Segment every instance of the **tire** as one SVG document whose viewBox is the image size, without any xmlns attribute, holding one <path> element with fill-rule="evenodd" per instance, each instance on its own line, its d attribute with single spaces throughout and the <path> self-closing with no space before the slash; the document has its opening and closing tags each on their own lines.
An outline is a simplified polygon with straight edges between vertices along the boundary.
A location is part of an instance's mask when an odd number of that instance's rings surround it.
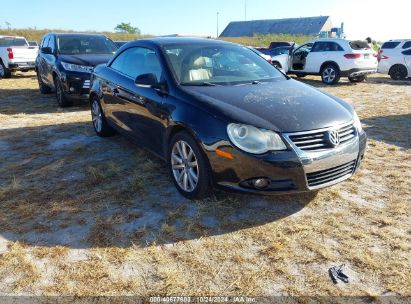
<svg viewBox="0 0 411 304">
<path fill-rule="evenodd" d="M 101 137 L 109 137 L 114 135 L 115 133 L 114 129 L 112 129 L 109 125 L 105 116 L 98 98 L 95 95 L 91 100 L 90 104 L 93 127 L 97 135 Z"/>
<path fill-rule="evenodd" d="M 11 76 L 11 71 L 5 67 L 5 66 L 1 60 L 0 61 L 0 78 L 10 78 Z"/>
<path fill-rule="evenodd" d="M 321 73 L 322 82 L 328 85 L 332 85 L 338 83 L 340 79 L 340 71 L 338 67 L 334 64 L 327 64 L 322 68 Z"/>
<path fill-rule="evenodd" d="M 51 92 L 51 88 L 43 83 L 43 82 L 38 72 L 37 73 L 37 78 L 39 86 L 39 90 L 41 94 L 47 94 Z"/>
<path fill-rule="evenodd" d="M 192 200 L 205 198 L 210 195 L 212 188 L 211 170 L 210 170 L 207 158 L 194 138 L 189 133 L 182 131 L 173 136 L 169 144 L 167 157 L 169 170 L 172 179 L 178 191 L 185 197 Z"/>
<path fill-rule="evenodd" d="M 68 100 L 66 96 L 65 95 L 61 81 L 58 76 L 55 76 L 54 79 L 55 88 L 56 92 L 56 97 L 58 105 L 63 108 L 72 106 L 72 101 Z"/>
<path fill-rule="evenodd" d="M 272 63 L 273 66 L 279 69 L 282 69 L 282 66 L 279 62 L 275 61 Z"/>
<path fill-rule="evenodd" d="M 402 65 L 397 64 L 397 65 L 392 66 L 389 72 L 391 79 L 396 80 L 402 80 L 406 79 L 408 72 L 406 67 Z"/>
<path fill-rule="evenodd" d="M 364 81 L 368 78 L 367 77 L 366 75 L 361 75 L 363 76 L 349 77 L 348 78 L 351 83 L 359 83 Z"/>
</svg>

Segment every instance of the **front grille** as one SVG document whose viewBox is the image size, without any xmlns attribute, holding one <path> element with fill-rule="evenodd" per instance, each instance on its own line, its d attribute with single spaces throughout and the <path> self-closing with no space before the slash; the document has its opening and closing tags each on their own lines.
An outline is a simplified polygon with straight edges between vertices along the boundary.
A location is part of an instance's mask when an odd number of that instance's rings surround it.
<svg viewBox="0 0 411 304">
<path fill-rule="evenodd" d="M 327 139 L 327 135 L 330 130 L 323 130 L 319 131 L 315 131 L 303 132 L 289 136 L 290 140 L 300 149 L 303 150 L 312 151 L 333 148 L 334 146 L 329 143 Z M 345 143 L 349 141 L 355 137 L 356 129 L 352 123 L 343 126 L 336 130 L 338 131 L 340 138 L 340 145 Z"/>
<path fill-rule="evenodd" d="M 90 80 L 85 80 L 83 84 L 83 88 L 86 89 L 86 88 L 90 88 Z"/>
<path fill-rule="evenodd" d="M 322 185 L 327 184 L 340 179 L 351 176 L 355 170 L 356 160 L 351 161 L 351 162 L 332 168 L 324 170 L 306 174 L 308 185 L 310 187 L 317 187 Z"/>
</svg>

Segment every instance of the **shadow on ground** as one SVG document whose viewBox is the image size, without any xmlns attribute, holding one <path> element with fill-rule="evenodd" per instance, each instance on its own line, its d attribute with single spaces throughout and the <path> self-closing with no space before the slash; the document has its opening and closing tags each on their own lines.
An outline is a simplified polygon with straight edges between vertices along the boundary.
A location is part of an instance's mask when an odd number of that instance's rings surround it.
<svg viewBox="0 0 411 304">
<path fill-rule="evenodd" d="M 298 213 L 314 198 L 315 194 L 267 197 L 236 195 L 218 192 L 211 198 L 203 201 L 189 201 L 179 195 L 167 173 L 166 166 L 159 160 L 118 135 L 108 139 L 103 139 L 95 136 L 91 123 L 71 123 L 30 128 L 0 130 L 0 206 L 2 210 L 0 217 L 0 237 L 12 241 L 21 241 L 32 245 L 53 246 L 60 245 L 75 248 L 106 247 L 116 246 L 127 247 L 132 245 L 145 246 L 152 243 L 163 244 L 228 233 L 242 229 L 263 225 Z"/>
<path fill-rule="evenodd" d="M 403 115 L 393 115 L 372 117 L 364 119 L 362 121 L 365 130 L 368 136 L 373 139 L 397 146 L 404 149 L 411 149 L 411 137 L 410 133 L 411 119 L 411 114 L 405 114 Z"/>
<path fill-rule="evenodd" d="M 353 83 L 349 82 L 347 78 L 341 78 L 340 82 L 334 85 L 330 85 L 324 84 L 319 76 L 314 79 L 312 77 L 308 78 L 300 78 L 292 76 L 293 79 L 298 80 L 305 83 L 318 88 L 339 87 L 347 87 L 359 85 L 358 83 Z M 382 84 L 396 86 L 411 86 L 411 78 L 404 80 L 393 80 L 387 77 L 381 76 L 369 76 L 363 84 L 368 85 Z"/>
<path fill-rule="evenodd" d="M 74 112 L 88 109 L 89 107 L 87 101 L 75 101 L 74 107 L 64 108 L 65 109 L 59 107 L 54 93 L 46 94 L 40 94 L 39 89 L 0 89 L 0 114 L 13 115 L 24 113 L 25 114 L 42 114 L 49 113 L 70 112 Z"/>
</svg>

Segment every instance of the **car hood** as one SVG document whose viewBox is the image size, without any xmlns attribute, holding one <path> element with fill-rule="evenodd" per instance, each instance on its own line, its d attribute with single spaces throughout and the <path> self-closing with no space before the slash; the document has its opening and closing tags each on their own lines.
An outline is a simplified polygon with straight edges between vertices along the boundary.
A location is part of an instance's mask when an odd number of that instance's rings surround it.
<svg viewBox="0 0 411 304">
<path fill-rule="evenodd" d="M 353 109 L 348 103 L 295 80 L 289 80 L 233 86 L 209 86 L 205 87 L 187 86 L 183 87 L 184 91 L 196 99 L 214 114 L 232 122 L 244 123 L 280 132 L 296 132 L 324 128 L 348 122 L 353 119 Z"/>
<path fill-rule="evenodd" d="M 113 54 L 104 54 L 98 55 L 92 54 L 88 54 L 86 55 L 60 55 L 59 57 L 60 61 L 66 62 L 68 63 L 87 66 L 91 66 L 95 67 L 96 65 L 106 63 L 111 59 L 112 55 Z"/>
</svg>

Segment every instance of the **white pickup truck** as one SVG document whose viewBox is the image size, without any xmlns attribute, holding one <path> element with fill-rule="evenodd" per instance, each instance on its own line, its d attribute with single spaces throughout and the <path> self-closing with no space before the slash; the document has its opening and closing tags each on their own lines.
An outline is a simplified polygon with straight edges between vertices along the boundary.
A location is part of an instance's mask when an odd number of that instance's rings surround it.
<svg viewBox="0 0 411 304">
<path fill-rule="evenodd" d="M 22 71 L 24 72 L 35 69 L 35 60 L 37 56 L 38 52 L 38 47 L 33 46 L 29 46 L 28 42 L 24 37 L 12 36 L 0 36 L 0 78 L 7 78 L 11 76 L 12 72 L 18 71 Z"/>
</svg>

